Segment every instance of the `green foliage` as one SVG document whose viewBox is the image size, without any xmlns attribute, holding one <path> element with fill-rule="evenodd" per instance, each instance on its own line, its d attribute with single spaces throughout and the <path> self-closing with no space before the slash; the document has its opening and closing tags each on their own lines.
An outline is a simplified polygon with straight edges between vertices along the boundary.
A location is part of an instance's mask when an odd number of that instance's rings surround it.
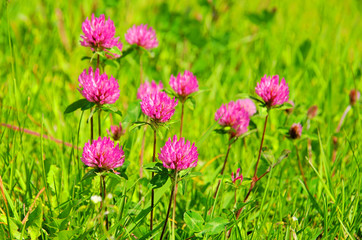
<svg viewBox="0 0 362 240">
<path fill-rule="evenodd" d="M 198 167 L 180 173 L 176 213 L 176 239 L 225 239 L 232 228 L 230 239 L 358 239 L 362 236 L 361 177 L 361 100 L 348 112 L 339 132 L 335 131 L 349 102 L 348 92 L 354 88 L 362 90 L 362 40 L 361 4 L 355 0 L 339 1 L 220 1 L 158 1 L 154 2 L 134 1 L 73 2 L 32 0 L 24 4 L 21 0 L 5 1 L 0 7 L 0 68 L 0 215 L 0 239 L 135 239 L 158 239 L 166 216 L 172 184 L 170 174 L 159 161 L 152 163 L 153 135 L 148 119 L 141 115 L 140 102 L 136 97 L 140 81 L 140 59 L 142 60 L 144 80 L 162 81 L 167 94 L 174 95 L 168 83 L 170 76 L 186 70 L 192 71 L 198 79 L 200 91 L 187 98 L 182 136 L 195 143 L 199 152 Z M 90 139 L 90 119 L 99 107 L 83 98 L 77 89 L 79 74 L 84 70 L 97 65 L 98 57 L 101 70 L 117 79 L 120 87 L 120 98 L 115 104 L 102 106 L 102 136 L 107 136 L 106 130 L 120 122 L 126 131 L 119 141 L 127 157 L 124 165 L 116 170 L 119 174 L 101 172 L 84 167 L 81 160 L 82 148 Z M 256 185 L 246 203 L 242 203 L 251 184 L 263 129 L 264 120 L 267 113 L 260 98 L 255 93 L 256 82 L 265 74 L 284 77 L 289 86 L 291 100 L 296 103 L 291 115 L 285 112 L 291 105 L 286 105 L 270 110 L 258 176 L 269 171 Z M 214 119 L 215 111 L 224 103 L 247 97 L 252 98 L 257 107 L 257 114 L 252 117 L 248 133 L 232 143 L 224 176 L 220 173 L 229 142 L 228 129 L 221 129 Z M 109 59 L 104 52 L 93 53 L 90 49 L 80 46 L 81 23 L 92 14 L 104 14 L 115 22 L 116 32 L 123 44 L 122 52 L 117 48 L 110 49 L 108 53 L 122 55 L 117 59 Z M 132 24 L 146 23 L 156 30 L 160 46 L 151 51 L 127 44 L 123 36 Z M 156 155 L 169 137 L 179 133 L 181 107 L 179 103 L 169 125 L 158 128 Z M 103 210 L 99 211 L 101 203 L 91 201 L 92 196 L 100 196 L 100 175 L 105 176 L 107 191 L 113 197 L 103 199 Z M 303 126 L 302 138 L 293 142 L 286 136 L 293 122 L 300 122 Z M 149 231 L 151 189 L 155 190 L 154 231 Z M 237 187 L 231 184 L 230 174 L 240 168 L 245 180 Z M 144 171 L 141 179 L 139 172 L 142 138 L 145 133 Z M 318 105 L 318 115 L 312 119 L 307 119 L 307 109 L 313 105 Z M 307 182 L 303 182 L 297 159 L 296 146 Z M 222 183 L 217 198 L 212 198 L 219 179 Z M 110 228 L 106 230 L 104 214 L 107 207 Z M 169 238 L 171 227 L 170 219 L 165 234 Z M 234 216 L 239 208 L 244 208 L 237 220 Z"/>
</svg>

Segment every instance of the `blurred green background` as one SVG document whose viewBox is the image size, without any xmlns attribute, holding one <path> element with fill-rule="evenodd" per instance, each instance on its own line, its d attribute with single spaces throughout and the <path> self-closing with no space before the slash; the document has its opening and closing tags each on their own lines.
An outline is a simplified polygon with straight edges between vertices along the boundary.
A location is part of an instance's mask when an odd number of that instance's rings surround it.
<svg viewBox="0 0 362 240">
<path fill-rule="evenodd" d="M 82 97 L 77 90 L 79 74 L 90 64 L 81 57 L 92 55 L 91 50 L 79 45 L 82 22 L 93 13 L 111 18 L 116 26 L 116 33 L 126 48 L 124 34 L 132 25 L 147 24 L 155 29 L 159 43 L 152 56 L 144 56 L 145 79 L 160 81 L 168 88 L 169 77 L 185 70 L 191 70 L 197 77 L 201 91 L 196 96 L 195 110 L 186 107 L 184 136 L 198 145 L 200 156 L 198 170 L 204 174 L 188 184 L 191 196 L 181 196 L 178 217 L 181 223 L 183 211 L 191 209 L 202 212 L 220 170 L 228 138 L 207 130 L 214 127 L 214 112 L 224 103 L 249 95 L 255 96 L 254 87 L 264 74 L 284 77 L 290 88 L 290 98 L 297 105 L 289 119 L 283 111 L 272 111 L 268 127 L 265 145 L 276 157 L 285 149 L 294 150 L 293 145 L 282 135 L 293 122 L 305 122 L 307 109 L 314 104 L 318 106 L 318 116 L 312 121 L 310 130 L 305 132 L 311 137 L 315 157 L 311 160 L 321 175 L 320 179 L 307 162 L 306 140 L 298 142 L 312 193 L 327 215 L 317 216 L 315 206 L 302 189 L 294 151 L 276 170 L 266 191 L 261 185 L 256 194 L 260 198 L 255 204 L 259 207 L 262 195 L 273 209 L 267 212 L 264 222 L 257 224 L 251 220 L 260 216 L 260 208 L 256 208 L 254 217 L 245 217 L 245 234 L 249 228 L 255 228 L 263 239 L 272 229 L 284 234 L 287 228 L 275 224 L 294 214 L 312 214 L 300 228 L 307 240 L 325 230 L 324 238 L 343 236 L 346 232 L 335 215 L 326 219 L 328 212 L 356 197 L 360 199 L 360 155 L 361 126 L 359 105 L 350 112 L 341 130 L 336 164 L 329 162 L 332 157 L 332 137 L 342 114 L 349 102 L 348 95 L 352 88 L 362 89 L 362 41 L 361 0 L 276 1 L 102 1 L 2 1 L 0 12 L 0 110 L 0 122 L 26 128 L 41 133 L 43 124 L 44 133 L 77 146 L 77 134 L 81 113 L 77 112 L 65 116 L 63 112 L 68 105 Z M 28 208 L 37 192 L 43 187 L 53 166 L 58 186 L 56 199 L 61 203 L 70 199 L 77 190 L 74 186 L 84 173 L 79 157 L 81 152 L 45 139 L 42 146 L 40 138 L 13 131 L 1 126 L 0 174 L 19 214 L 23 214 L 23 203 Z M 139 83 L 139 55 L 133 52 L 112 66 L 106 66 L 105 72 L 119 80 L 121 95 L 115 105 L 123 112 L 123 117 L 113 116 L 113 123 L 121 121 L 128 130 L 122 140 L 129 163 L 128 174 L 137 179 L 142 130 L 132 130 L 130 123 L 138 119 L 139 107 L 136 94 Z M 245 177 L 251 177 L 256 159 L 262 128 L 264 114 L 261 110 L 253 119 L 258 129 L 257 133 L 237 142 L 232 148 L 227 169 L 228 174 L 240 167 Z M 180 112 L 180 105 L 176 111 L 169 129 L 161 131 L 157 149 L 172 135 L 178 133 Z M 89 113 L 85 112 L 80 126 L 79 147 L 89 140 L 89 129 L 85 121 Z M 352 218 L 346 227 L 354 237 L 361 233 L 361 223 Z M 341 202 L 333 201 L 326 195 L 322 179 L 326 180 L 327 186 L 336 198 L 344 191 Z M 229 192 L 221 202 L 222 207 L 232 209 L 233 191 Z M 152 156 L 151 131 L 147 132 L 146 162 Z M 103 129 L 109 128 L 111 121 L 109 116 L 104 116 Z M 246 183 L 239 194 L 241 200 L 249 188 Z M 45 158 L 43 171 L 39 160 Z M 217 214 L 224 214 L 221 207 Z M 359 199 L 356 206 L 362 207 Z M 336 172 L 332 180 L 331 172 Z"/>
</svg>

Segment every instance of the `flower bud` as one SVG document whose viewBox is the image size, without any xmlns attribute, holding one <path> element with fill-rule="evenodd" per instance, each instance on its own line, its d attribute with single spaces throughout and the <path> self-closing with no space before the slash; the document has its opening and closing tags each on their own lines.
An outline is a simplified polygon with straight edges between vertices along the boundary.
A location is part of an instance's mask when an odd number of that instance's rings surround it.
<svg viewBox="0 0 362 240">
<path fill-rule="evenodd" d="M 360 98 L 360 92 L 358 90 L 354 89 L 353 88 L 350 92 L 349 97 L 350 101 L 350 105 L 352 106 L 356 104 L 356 103 Z"/>
<path fill-rule="evenodd" d="M 315 105 L 311 106 L 308 110 L 307 115 L 308 119 L 312 119 L 317 115 L 318 107 Z"/>
<path fill-rule="evenodd" d="M 302 128 L 301 124 L 297 123 L 299 124 L 293 123 L 289 131 L 290 138 L 293 139 L 297 139 L 301 137 L 302 132 Z"/>
</svg>

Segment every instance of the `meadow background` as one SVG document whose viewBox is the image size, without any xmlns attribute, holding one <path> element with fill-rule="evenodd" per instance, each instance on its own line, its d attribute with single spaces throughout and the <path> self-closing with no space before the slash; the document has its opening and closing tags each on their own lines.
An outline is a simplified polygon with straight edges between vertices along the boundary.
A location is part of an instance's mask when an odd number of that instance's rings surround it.
<svg viewBox="0 0 362 240">
<path fill-rule="evenodd" d="M 268 125 L 261 165 L 262 171 L 287 148 L 292 152 L 267 176 L 259 182 L 239 220 L 238 227 L 233 228 L 232 239 L 362 239 L 361 169 L 361 105 L 357 104 L 348 114 L 340 132 L 334 133 L 343 112 L 349 103 L 348 92 L 354 88 L 362 90 L 362 41 L 361 0 L 306 1 L 111 1 L 2 1 L 0 8 L 0 123 L 0 174 L 1 178 L 0 215 L 0 239 L 31 239 L 105 239 L 107 235 L 97 228 L 98 215 L 97 206 L 90 201 L 90 196 L 99 194 L 98 179 L 81 181 L 86 171 L 80 159 L 81 149 L 89 139 L 88 112 L 81 117 L 81 111 L 63 115 L 67 106 L 82 97 L 78 90 L 78 76 L 90 63 L 82 57 L 91 55 L 90 49 L 80 46 L 81 24 L 92 13 L 112 18 L 116 27 L 116 34 L 125 46 L 124 33 L 134 24 L 147 23 L 156 30 L 159 46 L 143 58 L 145 78 L 162 82 L 167 89 L 170 76 L 186 70 L 192 71 L 197 77 L 201 91 L 195 96 L 196 104 L 186 108 L 183 136 L 196 143 L 199 151 L 199 165 L 192 171 L 202 173 L 180 185 L 177 214 L 177 238 L 225 239 L 228 228 L 235 224 L 233 217 L 233 203 L 234 191 L 228 183 L 230 174 L 240 167 L 244 176 L 243 186 L 238 190 L 239 201 L 244 200 L 255 166 L 265 112 L 261 111 L 252 119 L 259 131 L 237 142 L 231 149 L 222 190 L 211 216 L 207 212 L 214 203 L 212 198 L 227 146 L 228 138 L 215 132 L 214 112 L 224 103 L 249 95 L 256 96 L 254 89 L 263 74 L 284 76 L 289 86 L 290 98 L 297 105 L 289 118 L 282 110 L 273 110 Z M 119 239 L 148 239 L 148 217 L 141 211 L 147 206 L 149 191 L 145 203 L 138 204 L 138 185 L 143 183 L 143 192 L 147 193 L 150 173 L 145 170 L 145 179 L 139 181 L 139 157 L 143 131 L 132 127 L 132 122 L 139 120 L 140 108 L 136 95 L 139 84 L 139 57 L 134 51 L 112 66 L 107 65 L 104 71 L 118 79 L 121 91 L 116 106 L 123 113 L 123 117 L 104 115 L 102 130 L 121 121 L 127 132 L 121 139 L 127 161 L 123 169 L 129 180 L 109 179 L 106 189 L 115 197 L 109 204 L 114 205 L 114 226 L 109 233 Z M 284 136 L 293 122 L 300 122 L 305 126 L 307 110 L 311 105 L 318 105 L 318 116 L 311 121 L 311 130 L 303 130 L 304 138 L 296 142 L 308 183 L 309 191 L 303 185 L 299 171 L 294 144 Z M 162 225 L 166 214 L 170 182 L 156 191 L 155 226 Z M 164 145 L 165 141 L 179 131 L 180 106 L 178 106 L 169 128 L 160 131 L 157 149 Z M 187 210 L 200 214 L 205 221 L 200 234 L 185 222 L 184 214 Z M 8 128 L 3 124 L 8 124 L 48 135 L 71 144 L 74 148 Z M 147 131 L 145 161 L 152 161 L 152 131 Z M 338 149 L 335 162 L 331 162 L 333 150 L 332 136 L 338 136 Z M 312 140 L 313 157 L 308 160 L 306 135 Z M 214 232 L 206 230 L 211 225 L 215 226 Z M 11 237 L 7 229 L 10 221 Z"/>
</svg>

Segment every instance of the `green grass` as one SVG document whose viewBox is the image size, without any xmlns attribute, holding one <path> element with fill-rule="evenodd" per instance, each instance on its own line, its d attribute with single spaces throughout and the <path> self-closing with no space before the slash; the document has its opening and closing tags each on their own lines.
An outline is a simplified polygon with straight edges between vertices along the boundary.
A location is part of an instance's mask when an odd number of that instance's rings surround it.
<svg viewBox="0 0 362 240">
<path fill-rule="evenodd" d="M 196 104 L 195 109 L 185 108 L 185 122 L 183 136 L 196 143 L 199 151 L 199 165 L 191 171 L 202 174 L 179 184 L 176 215 L 177 229 L 176 238 L 183 239 L 199 236 L 204 239 L 225 239 L 228 229 L 233 226 L 232 239 L 362 239 L 361 169 L 361 104 L 357 104 L 348 114 L 340 132 L 335 134 L 338 123 L 349 102 L 348 97 L 349 91 L 354 88 L 362 90 L 362 43 L 361 4 L 358 0 L 336 1 L 201 1 L 135 1 L 129 2 L 108 0 L 104 2 L 34 1 L 3 1 L 0 7 L 0 110 L 0 122 L 42 133 L 82 148 L 89 139 L 88 111 L 63 114 L 67 106 L 82 97 L 77 90 L 79 75 L 90 63 L 81 57 L 91 56 L 91 51 L 79 45 L 82 22 L 94 12 L 98 16 L 103 13 L 114 21 L 117 34 L 126 47 L 124 33 L 134 24 L 146 23 L 155 28 L 160 44 L 154 51 L 154 57 L 144 56 L 144 69 L 146 78 L 161 81 L 167 88 L 170 75 L 189 69 L 197 76 L 201 91 L 195 96 Z M 139 158 L 143 130 L 132 128 L 132 122 L 139 120 L 140 109 L 136 94 L 139 83 L 139 55 L 133 51 L 115 66 L 106 66 L 105 71 L 119 80 L 121 95 L 115 105 L 123 114 L 123 118 L 113 114 L 114 123 L 121 121 L 128 130 L 121 140 L 126 154 L 128 180 L 108 177 L 106 190 L 114 195 L 107 203 L 110 211 L 111 227 L 107 234 L 100 221 L 99 206 L 90 201 L 90 196 L 99 195 L 99 178 L 81 180 L 87 171 L 80 159 L 82 150 L 0 126 L 0 174 L 1 178 L 0 213 L 0 239 L 57 239 L 104 239 L 113 235 L 117 239 L 148 239 L 150 188 L 150 172 L 145 171 L 145 179 L 139 179 Z M 260 171 L 266 170 L 273 158 L 277 159 L 284 149 L 291 149 L 292 153 L 258 183 L 235 226 L 234 189 L 229 185 L 230 174 L 240 167 L 245 180 L 238 190 L 238 201 L 242 202 L 248 190 L 255 166 L 265 115 L 261 108 L 253 119 L 258 131 L 246 137 L 245 142 L 238 140 L 231 149 L 221 191 L 215 203 L 212 197 L 227 148 L 228 138 L 211 130 L 216 127 L 213 114 L 222 104 L 246 95 L 256 96 L 254 89 L 263 74 L 284 76 L 290 88 L 290 98 L 297 104 L 289 119 L 282 110 L 273 110 L 268 123 Z M 166 212 L 171 185 L 170 181 L 156 191 L 155 226 L 155 240 L 159 238 Z M 304 123 L 303 138 L 297 142 L 309 189 L 303 184 L 293 143 L 285 137 L 286 129 L 294 122 Z M 178 133 L 181 109 L 179 105 L 169 127 L 160 131 L 157 148 L 161 148 L 168 138 Z M 204 234 L 195 234 L 184 212 L 196 219 L 205 219 L 205 225 L 200 225 Z M 318 105 L 318 116 L 311 121 L 311 128 L 307 132 L 305 123 L 307 110 L 312 105 Z M 152 131 L 147 128 L 145 158 L 146 164 L 152 160 Z M 333 136 L 339 136 L 335 163 L 331 161 L 333 153 Z M 109 129 L 111 121 L 109 115 L 104 114 L 102 130 Z M 307 137 L 312 138 L 312 159 L 308 159 Z M 141 183 L 146 202 L 139 203 L 138 192 Z M 207 212 L 214 205 L 212 218 Z M 26 224 L 21 223 L 29 211 Z M 217 234 L 212 235 L 212 226 Z"/>
</svg>

